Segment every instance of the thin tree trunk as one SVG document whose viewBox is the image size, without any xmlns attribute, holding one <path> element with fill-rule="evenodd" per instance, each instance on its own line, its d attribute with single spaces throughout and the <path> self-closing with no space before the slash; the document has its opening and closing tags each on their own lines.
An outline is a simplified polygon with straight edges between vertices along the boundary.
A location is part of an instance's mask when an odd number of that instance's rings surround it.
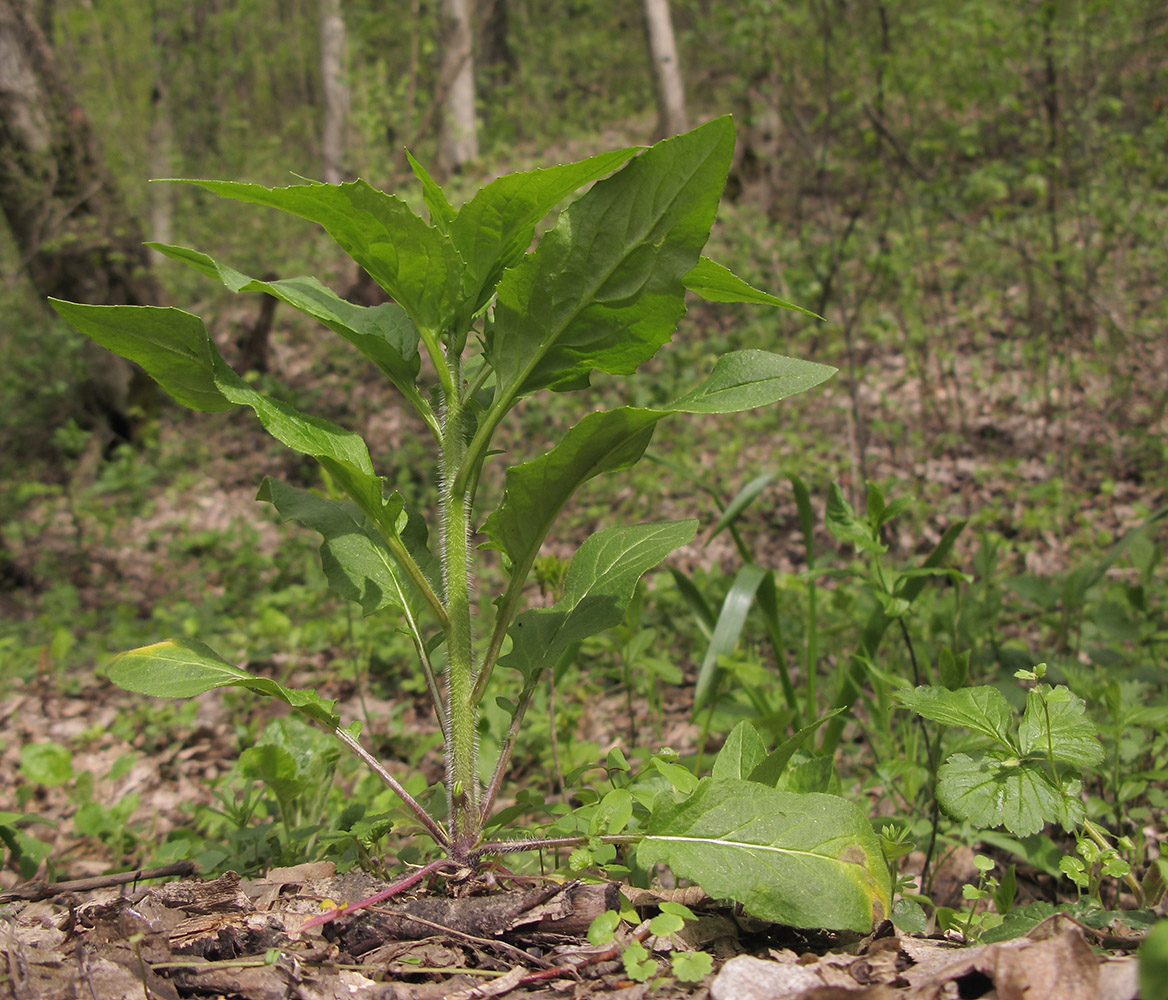
<svg viewBox="0 0 1168 1000">
<path fill-rule="evenodd" d="M 153 178 L 167 178 L 176 175 L 172 166 L 173 154 L 173 130 L 170 118 L 170 108 L 163 75 L 159 70 L 152 91 L 152 117 L 150 129 L 150 170 Z M 152 184 L 149 189 L 150 199 L 150 222 L 151 238 L 155 241 L 168 244 L 172 242 L 174 191 L 174 186 L 169 184 Z"/>
<path fill-rule="evenodd" d="M 445 88 L 439 134 L 437 168 L 441 176 L 448 176 L 479 156 L 475 115 L 475 97 L 470 0 L 442 0 L 440 24 L 442 55 L 440 86 Z"/>
<path fill-rule="evenodd" d="M 480 37 L 480 62 L 487 70 L 491 81 L 505 83 L 510 81 L 518 67 L 516 56 L 510 44 L 510 18 L 507 0 L 486 0 L 485 11 L 480 3 L 479 15 L 482 19 L 482 27 Z"/>
<path fill-rule="evenodd" d="M 154 304 L 160 299 L 138 227 L 128 213 L 115 183 L 105 170 L 86 115 L 73 100 L 56 69 L 51 51 L 27 0 L 0 0 L 0 207 L 21 254 L 23 266 L 38 294 L 91 303 L 118 304 Z M 129 438 L 133 430 L 129 416 L 129 396 L 139 388 L 135 371 L 125 360 L 104 351 L 89 357 L 91 401 L 119 436 Z"/>
<path fill-rule="evenodd" d="M 657 137 L 662 138 L 683 132 L 687 129 L 684 89 L 668 0 L 645 0 L 644 10 L 646 29 L 658 100 L 658 114 Z"/>
<path fill-rule="evenodd" d="M 346 30 L 341 11 L 340 0 L 320 0 L 320 48 L 321 72 L 324 102 L 322 138 L 323 178 L 326 183 L 337 184 L 344 179 L 343 163 L 345 122 L 349 104 L 349 98 L 345 75 Z"/>
</svg>

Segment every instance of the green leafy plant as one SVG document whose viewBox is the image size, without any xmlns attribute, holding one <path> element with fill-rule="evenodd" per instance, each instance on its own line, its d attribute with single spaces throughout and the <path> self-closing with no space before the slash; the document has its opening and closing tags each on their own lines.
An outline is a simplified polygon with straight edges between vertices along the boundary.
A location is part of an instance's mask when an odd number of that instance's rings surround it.
<svg viewBox="0 0 1168 1000">
<path fill-rule="evenodd" d="M 700 949 L 686 948 L 677 935 L 689 923 L 696 922 L 698 918 L 689 907 L 674 901 L 664 901 L 659 904 L 660 913 L 640 924 L 630 939 L 620 946 L 621 961 L 629 978 L 638 982 L 645 982 L 660 972 L 658 964 L 652 952 L 667 952 L 670 959 L 670 969 L 674 978 L 684 982 L 698 983 L 713 970 L 713 956 Z M 608 911 L 597 916 L 591 923 L 587 936 L 592 946 L 605 946 L 617 941 L 617 932 L 622 920 L 636 921 L 636 913 L 627 907 L 622 911 Z M 651 938 L 651 948 L 644 942 Z"/>
<path fill-rule="evenodd" d="M 986 747 L 972 754 L 962 752 L 951 754 L 938 771 L 936 795 L 942 807 L 951 815 L 986 830 L 1002 826 L 1019 837 L 1038 833 L 1047 823 L 1060 822 L 1068 831 L 1082 824 L 1086 814 L 1080 797 L 1082 770 L 1098 765 L 1105 755 L 1095 727 L 1087 715 L 1084 702 L 1064 686 L 1039 683 L 1045 675 L 1045 663 L 1017 674 L 1021 680 L 1036 682 L 1028 693 L 1025 711 L 1019 720 L 1004 695 L 992 686 L 985 685 L 949 690 L 943 687 L 925 685 L 895 692 L 899 701 L 922 717 L 947 726 L 966 728 L 988 740 Z"/>
<path fill-rule="evenodd" d="M 199 318 L 176 309 L 53 303 L 61 315 L 94 340 L 138 363 L 180 403 L 203 412 L 250 407 L 270 434 L 293 450 L 317 460 L 342 502 L 265 478 L 258 498 L 323 535 L 321 562 L 331 587 L 370 614 L 391 608 L 402 616 L 434 707 L 446 751 L 446 823 L 440 822 L 358 740 L 356 727 L 341 727 L 333 702 L 240 669 L 197 640 L 176 638 L 121 654 L 108 669 L 111 680 L 134 691 L 164 697 L 187 697 L 231 685 L 276 698 L 337 735 L 392 788 L 444 855 L 402 880 L 400 887 L 441 868 L 475 868 L 489 855 L 539 847 L 537 840 L 483 841 L 525 714 L 541 679 L 584 638 L 621 623 L 639 577 L 696 534 L 694 520 L 602 528 L 578 547 L 552 607 L 522 609 L 526 584 L 557 514 L 584 483 L 602 473 L 626 470 L 641 458 L 658 422 L 676 413 L 732 413 L 772 403 L 824 381 L 834 369 L 753 349 L 720 357 L 707 380 L 665 405 L 590 411 L 546 454 L 508 468 L 501 502 L 483 521 L 476 505 L 497 432 L 519 402 L 540 391 L 585 390 L 594 371 L 628 376 L 668 341 L 685 311 L 686 290 L 714 301 L 794 306 L 754 288 L 702 255 L 735 146 L 733 125 L 725 117 L 642 151 L 626 149 L 494 180 L 457 211 L 421 165 L 411 159 L 430 218 L 427 224 L 402 201 L 360 181 L 339 185 L 308 183 L 281 188 L 217 181 L 193 181 L 216 195 L 275 208 L 319 224 L 394 300 L 368 309 L 343 301 L 313 277 L 263 282 L 182 246 L 152 246 L 237 291 L 265 291 L 327 326 L 372 361 L 419 416 L 433 439 L 439 502 L 429 521 L 378 475 L 363 438 L 257 390 L 226 365 Z M 637 847 L 641 864 L 665 863 L 774 919 L 826 926 L 863 927 L 891 905 L 883 863 L 868 871 L 871 830 L 856 806 L 831 796 L 801 797 L 736 780 L 694 779 L 692 792 L 653 811 Z M 480 771 L 478 727 L 484 700 L 493 694 L 511 717 L 494 764 Z M 494 549 L 505 579 L 478 643 L 471 594 L 484 584 L 478 551 Z M 825 865 L 814 892 L 786 898 L 771 891 L 770 875 L 793 884 L 788 861 Z M 537 223 L 571 193 L 592 183 L 530 250 Z M 499 695 L 498 666 L 518 675 Z M 419 383 L 423 353 L 434 384 Z"/>
</svg>

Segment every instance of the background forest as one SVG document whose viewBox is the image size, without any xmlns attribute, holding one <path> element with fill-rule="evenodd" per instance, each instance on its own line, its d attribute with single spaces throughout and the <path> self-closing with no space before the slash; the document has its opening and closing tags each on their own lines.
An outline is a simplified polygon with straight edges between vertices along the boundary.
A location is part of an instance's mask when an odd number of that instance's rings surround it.
<svg viewBox="0 0 1168 1000">
<path fill-rule="evenodd" d="M 1168 585 L 1162 557 L 1168 459 L 1168 107 L 1168 13 L 1161 1 L 855 0 L 671 0 L 688 124 L 733 112 L 739 144 L 710 248 L 740 276 L 824 317 L 697 303 L 633 397 L 598 377 L 605 401 L 650 405 L 672 398 L 722 351 L 758 346 L 839 367 L 837 378 L 770 411 L 671 425 L 653 441 L 654 457 L 617 489 L 598 479 L 564 518 L 581 539 L 609 517 L 701 516 L 699 539 L 651 578 L 622 628 L 585 645 L 577 661 L 541 699 L 516 759 L 528 761 L 527 813 L 554 825 L 558 803 L 618 742 L 632 760 L 668 743 L 697 765 L 744 718 L 774 744 L 833 705 L 855 706 L 855 719 L 802 750 L 808 787 L 843 788 L 932 866 L 980 843 L 1033 874 L 1032 900 L 1090 896 L 1101 906 L 1147 901 L 1060 834 L 1013 838 L 986 822 L 942 818 L 931 802 L 938 744 L 891 698 L 895 676 L 922 684 L 960 666 L 961 683 L 996 686 L 1019 709 L 1027 696 L 1013 672 L 1039 664 L 1086 701 L 1108 756 L 1084 775 L 1087 816 L 1141 880 L 1157 863 L 1166 796 L 1168 699 L 1163 682 Z M 654 140 L 675 127 L 658 90 L 641 3 L 480 0 L 470 16 L 471 59 L 458 59 L 457 3 L 344 1 L 2 0 L 0 42 L 11 46 L 17 17 L 35 17 L 72 103 L 45 109 L 67 133 L 89 123 L 101 172 L 72 192 L 47 168 L 18 190 L 13 115 L 0 113 L 0 175 L 10 230 L 0 232 L 0 720 L 3 815 L 13 816 L 4 886 L 39 866 L 80 874 L 177 857 L 250 872 L 324 850 L 348 862 L 399 848 L 343 808 L 364 779 L 342 768 L 333 795 L 296 825 L 235 755 L 260 737 L 265 722 L 233 700 L 148 706 L 96 684 L 111 654 L 170 635 L 210 637 L 253 671 L 309 677 L 363 718 L 383 755 L 431 764 L 437 741 L 416 714 L 422 683 L 400 667 L 410 646 L 392 627 L 320 598 L 317 539 L 284 529 L 253 495 L 265 473 L 320 490 L 320 473 L 281 454 L 240 414 L 189 415 L 107 372 L 75 332 L 47 311 L 41 261 L 57 253 L 91 268 L 126 233 L 198 248 L 248 274 L 312 275 L 361 302 L 377 291 L 312 227 L 150 177 L 208 177 L 274 184 L 359 177 L 422 205 L 403 149 L 437 172 L 456 204 L 492 176 Z M 436 486 L 419 474 L 416 420 L 391 404 L 359 359 L 270 299 L 237 296 L 155 254 L 130 267 L 166 303 L 204 315 L 226 358 L 266 390 L 363 432 L 407 499 L 424 504 Z M 963 521 L 946 563 L 960 572 L 903 598 L 897 573 L 919 563 Z M 457 77 L 473 74 L 476 156 L 447 142 Z M 522 437 L 533 451 L 568 423 L 554 402 L 523 410 Z M 117 209 L 70 228 L 104 177 Z M 741 584 L 744 566 L 772 572 L 773 605 L 760 598 Z M 841 528 L 843 501 L 870 517 L 868 542 Z M 896 622 L 882 643 L 862 633 L 876 608 Z M 557 551 L 536 572 L 554 594 Z M 489 717 L 481 738 L 498 742 L 506 719 Z M 369 814 L 393 808 L 371 790 Z M 0 104 L 17 86 L 0 74 Z"/>
</svg>

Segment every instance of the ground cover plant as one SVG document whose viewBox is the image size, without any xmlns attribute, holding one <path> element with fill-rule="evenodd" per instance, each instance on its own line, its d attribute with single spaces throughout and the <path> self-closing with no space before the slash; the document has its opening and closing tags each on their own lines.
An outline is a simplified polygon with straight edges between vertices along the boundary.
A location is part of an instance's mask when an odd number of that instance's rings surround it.
<svg viewBox="0 0 1168 1000">
<path fill-rule="evenodd" d="M 521 611 L 526 584 L 557 514 L 581 484 L 602 473 L 625 470 L 641 459 L 658 422 L 675 413 L 733 413 L 769 404 L 824 381 L 835 369 L 753 349 L 724 354 L 705 381 L 666 404 L 589 412 L 546 454 L 508 468 L 501 502 L 481 523 L 476 501 L 496 431 L 519 401 L 539 391 L 584 391 L 593 371 L 630 376 L 670 338 L 685 309 L 686 290 L 711 300 L 787 306 L 701 255 L 727 176 L 734 144 L 734 126 L 726 117 L 644 150 L 623 149 L 575 163 L 499 178 L 456 211 L 419 163 L 413 163 L 429 213 L 428 225 L 401 201 L 362 182 L 269 188 L 229 182 L 196 182 L 217 195 L 276 208 L 318 223 L 394 300 L 368 309 L 345 302 L 312 277 L 261 282 L 186 247 L 151 245 L 236 290 L 265 291 L 321 322 L 372 360 L 423 420 L 434 442 L 439 503 L 428 520 L 397 492 L 387 494 L 361 437 L 260 392 L 226 365 L 199 318 L 172 308 L 53 304 L 60 314 L 98 343 L 138 363 L 180 403 L 202 412 L 249 406 L 277 441 L 318 461 L 331 497 L 265 479 L 257 497 L 322 534 L 321 561 L 331 587 L 370 614 L 388 610 L 402 616 L 442 734 L 447 769 L 443 813 L 418 801 L 360 742 L 355 728 L 341 728 L 332 702 L 239 669 L 193 638 L 170 639 L 121 654 L 109 668 L 110 679 L 133 692 L 186 698 L 219 687 L 240 687 L 284 701 L 301 715 L 330 729 L 392 788 L 442 854 L 397 884 L 402 888 L 439 869 L 479 869 L 488 857 L 540 848 L 632 843 L 642 869 L 661 863 L 765 918 L 799 926 L 865 929 L 891 909 L 889 876 L 876 838 L 861 810 L 838 795 L 777 790 L 784 762 L 774 758 L 760 770 L 721 757 L 712 777 L 681 776 L 673 761 L 658 766 L 673 785 L 636 811 L 628 790 L 588 837 L 484 840 L 525 714 L 541 680 L 592 635 L 622 622 L 639 577 L 696 533 L 695 520 L 603 528 L 584 541 L 571 560 L 555 604 Z M 506 581 L 480 644 L 474 637 L 475 531 L 500 555 Z M 490 696 L 511 715 L 495 762 L 479 761 L 479 715 Z M 566 196 L 594 182 L 529 252 L 536 224 Z M 279 775 L 281 747 L 268 741 L 251 773 Z M 434 373 L 431 391 L 418 381 L 424 357 Z M 511 684 L 499 683 L 499 666 L 519 675 Z"/>
</svg>

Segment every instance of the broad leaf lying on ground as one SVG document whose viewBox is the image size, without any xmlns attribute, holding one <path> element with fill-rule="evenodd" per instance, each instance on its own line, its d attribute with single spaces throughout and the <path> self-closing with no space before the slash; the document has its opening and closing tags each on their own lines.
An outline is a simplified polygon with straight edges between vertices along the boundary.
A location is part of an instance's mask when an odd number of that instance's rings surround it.
<svg viewBox="0 0 1168 1000">
<path fill-rule="evenodd" d="M 706 778 L 684 801 L 654 808 L 645 837 L 637 849 L 637 862 L 644 867 L 665 863 L 677 876 L 694 880 L 710 895 L 739 901 L 753 916 L 793 926 L 854 930 L 865 933 L 891 912 L 891 884 L 880 844 L 867 818 L 854 804 L 832 795 L 780 792 L 750 781 Z"/>
</svg>

